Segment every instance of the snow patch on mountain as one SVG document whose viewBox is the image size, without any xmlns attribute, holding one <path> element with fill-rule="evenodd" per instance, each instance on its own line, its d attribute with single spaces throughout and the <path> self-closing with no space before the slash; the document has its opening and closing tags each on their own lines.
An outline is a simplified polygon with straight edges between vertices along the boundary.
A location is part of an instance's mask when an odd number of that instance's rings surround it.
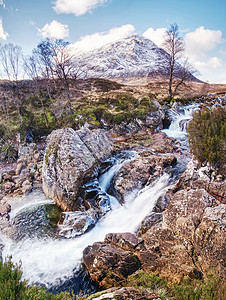
<svg viewBox="0 0 226 300">
<path fill-rule="evenodd" d="M 80 66 L 80 77 L 85 78 L 103 78 L 121 81 L 121 82 L 125 82 L 133 78 L 152 78 L 156 76 L 167 76 L 169 71 L 169 66 L 168 62 L 169 58 L 169 54 L 164 50 L 159 47 L 149 39 L 138 35 L 132 35 L 132 36 L 125 38 L 113 43 L 108 44 L 98 49 L 79 55 Z M 175 74 L 183 67 L 176 63 Z"/>
</svg>

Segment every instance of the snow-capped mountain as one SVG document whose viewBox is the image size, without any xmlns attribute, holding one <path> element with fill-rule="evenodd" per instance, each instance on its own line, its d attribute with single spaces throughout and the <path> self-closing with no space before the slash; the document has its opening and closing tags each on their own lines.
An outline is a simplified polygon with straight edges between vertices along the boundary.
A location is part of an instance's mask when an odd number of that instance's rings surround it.
<svg viewBox="0 0 226 300">
<path fill-rule="evenodd" d="M 139 79 L 148 79 L 157 76 L 167 76 L 169 68 L 168 64 L 169 54 L 151 41 L 151 40 L 138 35 L 132 35 L 132 36 L 125 38 L 113 43 L 104 46 L 98 49 L 80 55 L 79 59 L 83 66 L 80 69 L 81 78 L 103 78 L 115 80 L 123 82 Z M 177 73 L 182 67 L 178 63 L 175 69 Z"/>
</svg>

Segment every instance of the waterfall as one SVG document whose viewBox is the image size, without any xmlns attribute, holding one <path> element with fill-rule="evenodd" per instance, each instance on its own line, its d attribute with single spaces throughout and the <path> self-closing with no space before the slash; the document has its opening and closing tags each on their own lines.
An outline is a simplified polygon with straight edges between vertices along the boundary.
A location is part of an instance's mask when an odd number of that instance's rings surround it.
<svg viewBox="0 0 226 300">
<path fill-rule="evenodd" d="M 155 204 L 159 197 L 163 195 L 169 187 L 169 174 L 164 174 L 153 184 L 144 188 L 139 191 L 134 191 L 126 196 L 124 205 L 120 205 L 117 199 L 109 194 L 112 210 L 108 212 L 99 220 L 94 228 L 88 232 L 80 236 L 70 239 L 66 239 L 57 235 L 57 230 L 52 230 L 51 234 L 48 233 L 49 224 L 45 224 L 35 217 L 40 214 L 43 219 L 43 210 L 39 211 L 40 207 L 43 208 L 47 205 L 53 205 L 53 201 L 49 199 L 41 192 L 34 191 L 30 195 L 11 200 L 12 210 L 10 217 L 11 229 L 0 232 L 0 239 L 4 242 L 3 257 L 5 259 L 11 255 L 13 262 L 22 263 L 23 277 L 29 279 L 29 283 L 43 285 L 49 289 L 57 286 L 61 286 L 66 282 L 72 278 L 76 278 L 81 266 L 82 258 L 82 253 L 85 247 L 92 244 L 97 241 L 102 241 L 107 233 L 124 232 L 136 232 L 144 218 L 152 211 Z M 168 135 L 179 139 L 186 138 L 185 128 L 181 128 L 179 124 L 181 120 L 187 120 L 191 119 L 191 112 L 194 108 L 194 106 L 185 107 L 183 114 L 173 112 L 173 121 L 169 129 L 162 130 Z M 134 152 L 130 151 L 130 157 L 116 158 L 114 165 L 99 177 L 99 184 L 102 190 L 107 193 L 114 176 L 119 170 L 123 163 L 127 162 L 135 157 Z M 16 239 L 14 235 L 16 220 L 21 217 L 24 221 L 25 225 L 26 234 L 19 234 Z M 33 227 L 33 231 L 29 232 L 29 224 L 27 224 L 28 217 L 38 224 Z M 37 234 L 37 226 L 39 233 Z"/>
<path fill-rule="evenodd" d="M 172 109 L 169 112 L 170 117 L 172 118 L 172 121 L 168 129 L 163 129 L 162 131 L 166 133 L 169 137 L 171 137 L 175 138 L 179 140 L 186 140 L 187 134 L 187 126 L 188 122 L 192 119 L 192 114 L 195 109 L 197 109 L 199 104 L 192 104 L 182 108 L 180 111 L 176 111 Z"/>
</svg>

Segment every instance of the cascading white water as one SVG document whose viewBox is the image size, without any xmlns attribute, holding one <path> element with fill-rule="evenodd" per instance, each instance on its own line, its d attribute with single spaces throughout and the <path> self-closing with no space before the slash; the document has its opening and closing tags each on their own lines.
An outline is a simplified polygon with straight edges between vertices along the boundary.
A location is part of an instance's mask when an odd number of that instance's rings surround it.
<svg viewBox="0 0 226 300">
<path fill-rule="evenodd" d="M 170 110 L 170 112 L 169 112 L 172 118 L 172 121 L 169 128 L 167 129 L 162 130 L 162 132 L 164 132 L 170 137 L 172 137 L 181 140 L 185 140 L 187 136 L 186 127 L 187 126 L 182 126 L 181 128 L 181 123 L 182 121 L 189 122 L 192 118 L 192 114 L 195 109 L 197 109 L 199 104 L 193 104 L 186 106 L 180 111 Z"/>
<path fill-rule="evenodd" d="M 165 174 L 159 178 L 154 185 L 146 187 L 139 192 L 135 191 L 126 197 L 124 205 L 120 205 L 116 198 L 110 195 L 110 198 L 112 210 L 107 213 L 96 225 L 93 229 L 81 236 L 71 239 L 60 238 L 47 235 L 44 238 L 39 236 L 27 236 L 18 240 L 11 238 L 0 232 L 0 238 L 5 246 L 3 252 L 3 256 L 5 259 L 11 254 L 14 262 L 22 262 L 23 276 L 31 283 L 35 283 L 44 285 L 48 288 L 62 285 L 67 279 L 72 278 L 81 265 L 82 253 L 85 247 L 94 243 L 94 242 L 103 240 L 107 233 L 122 232 L 136 232 L 141 222 L 152 210 L 159 197 L 164 194 L 169 187 L 169 175 Z M 34 191 L 30 196 L 22 198 L 22 201 L 17 201 L 12 210 L 11 217 L 11 223 L 21 212 L 34 210 L 38 204 L 52 203 L 52 201 L 45 197 L 41 192 L 38 197 L 34 197 Z M 175 119 L 170 128 L 163 131 L 167 134 L 176 138 L 185 137 L 186 133 L 182 132 L 178 124 L 181 119 L 191 119 L 191 114 L 190 109 L 195 109 L 191 107 L 185 110 L 185 115 L 176 114 Z M 123 160 L 117 160 L 115 165 L 99 178 L 100 187 L 106 193 L 114 175 L 120 168 L 123 163 L 129 159 Z"/>
<path fill-rule="evenodd" d="M 21 261 L 25 279 L 29 277 L 30 283 L 36 283 L 43 284 L 48 287 L 61 284 L 65 280 L 73 276 L 74 269 L 79 269 L 82 256 L 82 252 L 87 245 L 91 245 L 96 241 L 100 241 L 104 239 L 105 235 L 110 232 L 135 232 L 144 218 L 152 209 L 158 198 L 164 193 L 167 188 L 169 175 L 164 174 L 153 187 L 149 187 L 140 192 L 136 198 L 132 194 L 127 198 L 124 206 L 119 206 L 108 213 L 92 230 L 80 237 L 72 239 L 57 239 L 47 238 L 43 240 L 35 238 L 22 240 L 16 243 L 12 240 L 5 240 L 6 246 L 3 253 L 4 257 L 10 254 L 12 255 L 13 261 L 17 262 Z"/>
</svg>

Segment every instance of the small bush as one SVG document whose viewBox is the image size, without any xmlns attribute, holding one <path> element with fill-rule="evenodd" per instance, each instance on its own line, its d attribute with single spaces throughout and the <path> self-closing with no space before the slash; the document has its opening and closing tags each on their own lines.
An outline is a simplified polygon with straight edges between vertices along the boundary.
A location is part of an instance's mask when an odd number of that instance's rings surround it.
<svg viewBox="0 0 226 300">
<path fill-rule="evenodd" d="M 220 170 L 226 160 L 225 154 L 226 152 L 226 114 L 225 110 L 221 107 L 214 108 L 212 109 L 206 108 L 197 111 L 193 113 L 193 118 L 190 122 L 188 127 L 189 141 L 192 154 L 198 159 L 200 163 L 207 161 L 214 167 Z"/>
<path fill-rule="evenodd" d="M 48 293 L 43 287 L 35 286 L 28 286 L 26 280 L 22 280 L 22 276 L 21 265 L 14 265 L 10 258 L 7 262 L 3 263 L 0 260 L 0 300 L 30 300 L 34 299 L 41 300 L 70 300 L 74 299 L 74 296 L 67 292 L 61 292 L 60 294 L 54 295 L 52 293 Z"/>
</svg>

